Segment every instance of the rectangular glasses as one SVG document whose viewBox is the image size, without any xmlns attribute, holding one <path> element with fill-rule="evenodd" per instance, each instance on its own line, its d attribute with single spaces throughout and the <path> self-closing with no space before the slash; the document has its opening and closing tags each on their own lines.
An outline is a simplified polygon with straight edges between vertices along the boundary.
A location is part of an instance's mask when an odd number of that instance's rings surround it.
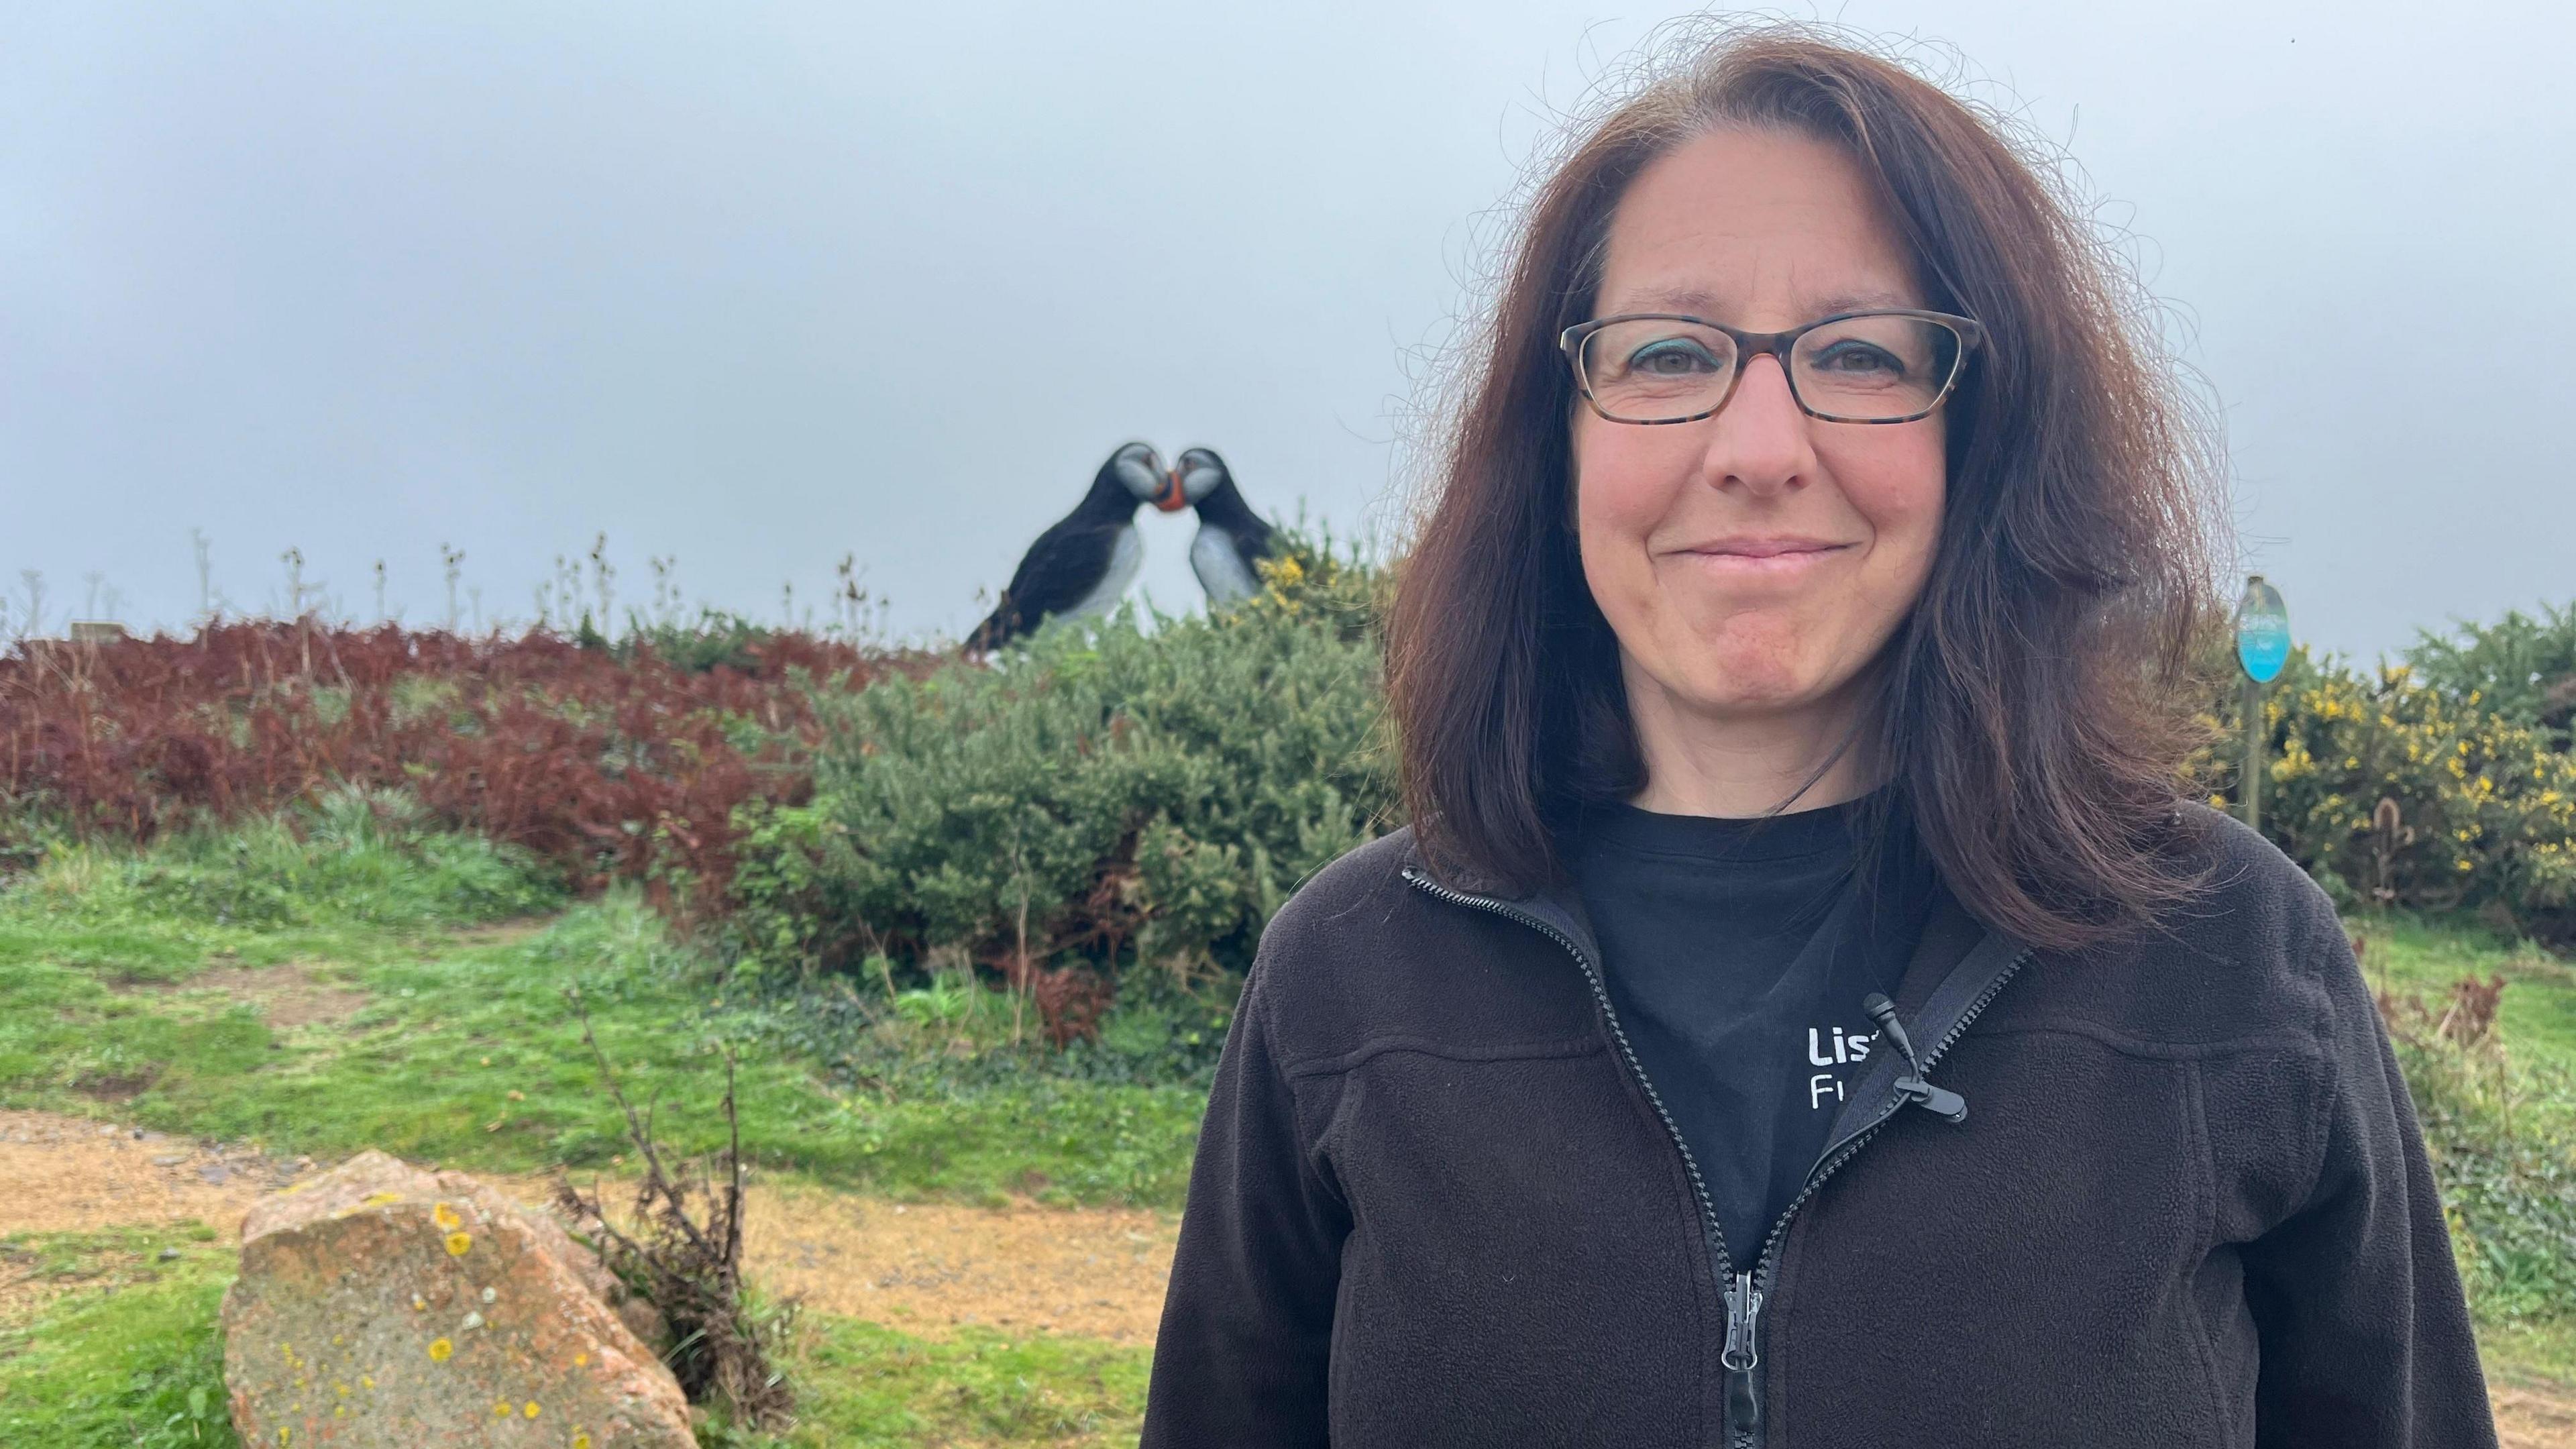
<svg viewBox="0 0 2576 1449">
<path fill-rule="evenodd" d="M 1595 412 L 1611 421 L 1646 425 L 1689 422 L 1713 415 L 1725 406 L 1750 359 L 1768 353 L 1780 360 L 1794 399 L 1806 414 L 1825 421 L 1871 424 L 1911 422 L 1935 411 L 1957 385 L 1969 355 L 1984 340 L 1981 324 L 1964 316 L 1908 308 L 1839 313 L 1781 333 L 1755 333 L 1680 314 L 1622 314 L 1565 328 L 1559 343 L 1574 367 L 1579 388 Z"/>
</svg>

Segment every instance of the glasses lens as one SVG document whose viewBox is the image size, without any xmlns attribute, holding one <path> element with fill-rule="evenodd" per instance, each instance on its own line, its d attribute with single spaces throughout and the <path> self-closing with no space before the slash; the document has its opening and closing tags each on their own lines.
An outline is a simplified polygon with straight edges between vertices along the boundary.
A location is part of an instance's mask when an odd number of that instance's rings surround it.
<svg viewBox="0 0 2576 1449">
<path fill-rule="evenodd" d="M 1612 323 L 1585 336 L 1580 357 L 1583 379 L 1595 404 L 1608 416 L 1625 421 L 1653 422 L 1689 418 L 1716 408 L 1724 397 L 1736 363 L 1736 346 L 1726 334 L 1705 326 L 1672 319 L 1632 319 Z"/>
<path fill-rule="evenodd" d="M 1851 421 L 1892 421 L 1924 415 L 1940 400 L 1956 373 L 1963 349 L 1959 334 L 1946 324 L 1915 317 L 1863 314 L 1805 332 L 1794 345 L 1792 361 L 1799 397 L 1811 411 L 1832 418 Z"/>
</svg>

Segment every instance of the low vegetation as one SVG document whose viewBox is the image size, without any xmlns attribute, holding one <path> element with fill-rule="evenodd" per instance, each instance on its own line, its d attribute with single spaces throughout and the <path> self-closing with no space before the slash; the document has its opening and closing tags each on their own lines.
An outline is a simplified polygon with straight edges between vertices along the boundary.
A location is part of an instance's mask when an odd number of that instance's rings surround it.
<svg viewBox="0 0 2576 1449">
<path fill-rule="evenodd" d="M 234 1254 L 203 1225 L 180 1231 L 122 1231 L 0 1237 L 0 1268 L 16 1265 L 61 1294 L 21 1321 L 0 1320 L 0 1440 L 17 1449 L 169 1449 L 234 1448 L 216 1313 L 233 1272 Z"/>
<path fill-rule="evenodd" d="M 330 1158 L 371 1145 L 411 1158 L 530 1173 L 555 1165 L 605 1166 L 627 1150 L 625 1121 L 607 1097 L 563 992 L 580 991 L 600 1041 L 637 1089 L 661 1098 L 678 1151 L 717 1147 L 723 1049 L 739 1049 L 745 1158 L 760 1166 L 881 1193 L 976 1198 L 1018 1191 L 1054 1201 L 1175 1205 L 1184 1179 L 1174 1160 L 1195 1132 L 1199 1094 L 1186 1084 L 1094 1080 L 1032 1038 L 1014 1047 L 996 1003 L 931 986 L 853 1007 L 853 993 L 834 993 L 851 1037 L 818 1032 L 796 1000 L 737 996 L 708 959 L 679 942 L 632 888 L 578 906 L 538 927 L 491 927 L 561 900 L 541 873 L 518 873 L 505 849 L 449 835 L 389 837 L 358 848 L 264 826 L 225 837 L 181 836 L 141 850 L 82 847 L 60 851 L 0 894 L 0 1104 L 98 1114 L 207 1139 L 259 1139 L 275 1148 Z"/>
<path fill-rule="evenodd" d="M 799 800 L 808 786 L 798 742 L 814 728 L 809 683 L 862 684 L 907 659 L 808 634 L 763 630 L 715 615 L 693 628 L 645 628 L 616 648 L 594 633 L 475 639 L 440 632 L 327 626 L 317 621 L 215 621 L 190 637 L 75 644 L 29 640 L 0 656 L 0 866 L 31 861 L 54 838 L 150 840 L 167 833 L 314 806 L 351 790 L 382 801 L 398 795 L 421 820 L 530 851 L 566 885 L 594 889 L 612 880 L 724 879 L 731 864 L 732 812 L 746 802 Z"/>
</svg>

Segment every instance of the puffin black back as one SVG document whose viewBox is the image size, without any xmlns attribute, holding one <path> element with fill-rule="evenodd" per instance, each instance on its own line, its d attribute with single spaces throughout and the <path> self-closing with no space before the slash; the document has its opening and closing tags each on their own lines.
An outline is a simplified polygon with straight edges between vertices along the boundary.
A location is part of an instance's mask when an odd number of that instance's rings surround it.
<svg viewBox="0 0 2576 1449">
<path fill-rule="evenodd" d="M 1022 557 L 993 611 L 966 638 L 967 649 L 987 652 L 1032 632 L 1048 618 L 1103 613 L 1115 605 L 1142 563 L 1142 544 L 1133 526 L 1136 509 L 1148 501 L 1170 510 L 1179 508 L 1177 488 L 1153 447 L 1143 442 L 1129 442 L 1113 452 L 1097 471 L 1087 491 L 1071 512 L 1041 533 Z"/>
</svg>

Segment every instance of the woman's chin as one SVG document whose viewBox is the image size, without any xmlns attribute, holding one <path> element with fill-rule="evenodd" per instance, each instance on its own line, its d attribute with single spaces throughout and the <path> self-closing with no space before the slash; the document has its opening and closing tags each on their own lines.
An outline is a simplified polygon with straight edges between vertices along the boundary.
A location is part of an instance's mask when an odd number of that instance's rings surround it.
<svg viewBox="0 0 2576 1449">
<path fill-rule="evenodd" d="M 1745 670 L 1698 678 L 1680 695 L 1693 712 L 1712 718 L 1736 718 L 1795 714 L 1818 706 L 1830 692 L 1823 681 L 1803 673 Z"/>
</svg>

